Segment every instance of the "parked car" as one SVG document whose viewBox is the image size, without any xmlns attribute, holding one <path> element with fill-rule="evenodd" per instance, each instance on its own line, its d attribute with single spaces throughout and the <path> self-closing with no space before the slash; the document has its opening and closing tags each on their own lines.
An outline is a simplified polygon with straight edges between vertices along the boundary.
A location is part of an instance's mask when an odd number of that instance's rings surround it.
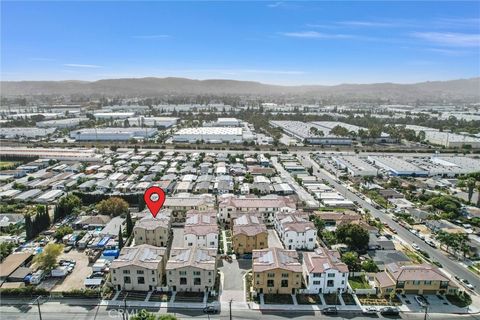
<svg viewBox="0 0 480 320">
<path fill-rule="evenodd" d="M 394 307 L 385 307 L 379 310 L 382 315 L 395 315 L 393 316 L 399 315 L 399 312 L 398 308 Z"/>
<path fill-rule="evenodd" d="M 204 313 L 209 314 L 214 314 L 218 313 L 219 310 L 216 307 L 212 306 L 208 306 L 203 309 L 203 311 Z"/>
<path fill-rule="evenodd" d="M 437 248 L 436 244 L 432 241 L 434 240 L 428 239 L 424 241 L 426 242 L 426 243 L 433 248 Z"/>
<path fill-rule="evenodd" d="M 377 314 L 378 311 L 376 307 L 367 307 L 361 311 L 363 312 L 361 313 L 369 315 L 373 314 Z"/>
<path fill-rule="evenodd" d="M 414 297 L 415 300 L 420 306 L 425 307 L 429 304 L 428 303 L 426 299 L 423 297 L 418 295 Z"/>
<path fill-rule="evenodd" d="M 334 315 L 338 314 L 338 309 L 335 307 L 328 307 L 321 310 L 322 314 L 329 315 Z"/>
<path fill-rule="evenodd" d="M 416 250 L 420 250 L 420 248 L 416 243 L 412 243 L 412 248 Z"/>
</svg>

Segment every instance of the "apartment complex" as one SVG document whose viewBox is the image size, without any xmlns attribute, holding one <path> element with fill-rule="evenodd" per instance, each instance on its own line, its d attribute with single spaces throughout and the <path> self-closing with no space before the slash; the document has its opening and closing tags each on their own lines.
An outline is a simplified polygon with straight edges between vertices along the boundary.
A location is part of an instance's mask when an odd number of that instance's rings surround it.
<svg viewBox="0 0 480 320">
<path fill-rule="evenodd" d="M 252 254 L 253 260 L 253 278 L 252 282 L 254 290 L 259 294 L 265 293 L 278 294 L 295 294 L 302 285 L 302 266 L 298 257 L 298 253 L 294 250 L 287 250 L 279 248 L 270 248 L 261 250 L 253 250 Z"/>
</svg>

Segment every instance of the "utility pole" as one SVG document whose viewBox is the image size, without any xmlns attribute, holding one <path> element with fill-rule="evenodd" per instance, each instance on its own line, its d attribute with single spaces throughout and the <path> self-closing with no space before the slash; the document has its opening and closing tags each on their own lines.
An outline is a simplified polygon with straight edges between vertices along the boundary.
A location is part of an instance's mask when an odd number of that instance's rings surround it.
<svg viewBox="0 0 480 320">
<path fill-rule="evenodd" d="M 230 320 L 232 320 L 232 310 L 231 308 L 233 299 L 230 299 L 229 304 L 229 316 Z"/>
<path fill-rule="evenodd" d="M 127 302 L 128 292 L 127 292 L 123 300 L 124 304 L 123 308 L 124 312 L 123 311 L 123 316 L 122 318 L 126 320 L 128 320 L 127 306 Z"/>
<path fill-rule="evenodd" d="M 425 307 L 424 320 L 427 320 L 428 307 L 426 304 Z"/>
<path fill-rule="evenodd" d="M 34 301 L 35 304 L 36 302 L 37 306 L 39 315 L 39 319 L 42 320 L 42 318 L 40 306 L 40 301 L 39 301 L 42 296 L 38 296 Z"/>
</svg>

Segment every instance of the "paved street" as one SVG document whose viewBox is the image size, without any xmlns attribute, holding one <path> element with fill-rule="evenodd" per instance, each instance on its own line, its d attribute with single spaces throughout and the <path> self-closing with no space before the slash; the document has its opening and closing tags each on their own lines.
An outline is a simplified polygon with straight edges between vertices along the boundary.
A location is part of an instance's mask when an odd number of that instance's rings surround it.
<svg viewBox="0 0 480 320">
<path fill-rule="evenodd" d="M 358 202 L 360 206 L 370 211 L 373 217 L 377 217 L 381 219 L 381 221 L 396 229 L 398 233 L 398 237 L 402 238 L 407 243 L 416 243 L 423 250 L 429 253 L 430 257 L 438 261 L 442 264 L 444 269 L 452 275 L 455 275 L 461 278 L 466 279 L 475 286 L 477 293 L 480 287 L 480 278 L 476 276 L 467 269 L 460 265 L 458 261 L 451 260 L 451 259 L 444 255 L 444 253 L 438 249 L 434 249 L 407 230 L 391 219 L 391 217 L 376 209 L 370 204 L 353 193 L 349 191 L 346 187 L 336 182 L 325 170 L 321 169 L 317 163 L 308 156 L 303 160 L 303 164 L 309 166 L 313 165 L 315 169 L 314 174 L 318 177 L 327 181 L 339 191 L 342 195 L 346 196 L 349 200 Z"/>
</svg>

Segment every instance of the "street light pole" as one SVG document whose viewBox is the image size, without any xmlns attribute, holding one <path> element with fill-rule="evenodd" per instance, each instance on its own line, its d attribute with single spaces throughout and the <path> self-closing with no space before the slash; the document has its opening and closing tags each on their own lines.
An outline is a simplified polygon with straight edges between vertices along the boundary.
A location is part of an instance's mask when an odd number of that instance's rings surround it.
<svg viewBox="0 0 480 320">
<path fill-rule="evenodd" d="M 232 320 L 232 310 L 231 308 L 233 299 L 230 299 L 229 304 L 229 316 L 230 320 Z"/>
<path fill-rule="evenodd" d="M 128 320 L 127 305 L 127 303 L 128 291 L 124 298 L 124 311 L 125 319 Z"/>
<path fill-rule="evenodd" d="M 38 296 L 34 301 L 35 304 L 36 302 L 37 306 L 39 315 L 39 319 L 42 320 L 42 318 L 40 306 L 40 301 L 39 301 L 42 296 Z"/>
<path fill-rule="evenodd" d="M 426 305 L 425 307 L 424 320 L 427 320 L 428 306 Z"/>
</svg>

